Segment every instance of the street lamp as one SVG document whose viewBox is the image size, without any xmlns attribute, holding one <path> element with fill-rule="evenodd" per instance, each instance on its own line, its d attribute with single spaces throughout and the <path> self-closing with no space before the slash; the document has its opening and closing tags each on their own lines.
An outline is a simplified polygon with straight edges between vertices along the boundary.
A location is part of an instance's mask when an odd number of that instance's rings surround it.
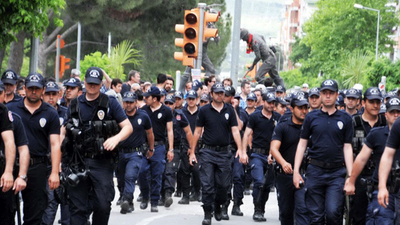
<svg viewBox="0 0 400 225">
<path fill-rule="evenodd" d="M 358 4 L 354 4 L 354 7 L 360 9 L 364 9 L 373 11 L 378 12 L 377 25 L 377 29 L 376 46 L 376 61 L 378 58 L 378 50 L 379 34 L 379 24 L 380 14 L 380 10 L 375 9 L 363 6 L 363 5 Z"/>
</svg>

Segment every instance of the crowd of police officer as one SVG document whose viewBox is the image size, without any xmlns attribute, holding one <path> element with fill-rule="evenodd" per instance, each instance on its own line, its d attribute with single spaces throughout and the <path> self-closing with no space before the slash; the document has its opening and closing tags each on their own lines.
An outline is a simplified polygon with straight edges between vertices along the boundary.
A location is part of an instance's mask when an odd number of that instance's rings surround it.
<svg viewBox="0 0 400 225">
<path fill-rule="evenodd" d="M 93 224 L 108 224 L 112 201 L 115 195 L 113 179 L 115 174 L 118 182 L 120 213 L 126 214 L 135 210 L 133 199 L 136 183 L 140 188 L 140 209 L 145 210 L 150 202 L 150 212 L 158 212 L 158 206 L 170 207 L 173 203 L 172 195 L 183 197 L 177 204 L 188 204 L 192 201 L 202 201 L 204 213 L 203 224 L 211 224 L 213 216 L 217 221 L 229 219 L 228 206 L 233 202 L 231 215 L 244 216 L 240 208 L 247 188 L 251 182 L 254 210 L 253 221 L 265 222 L 265 207 L 271 188 L 276 187 L 281 224 L 343 224 L 343 217 L 351 224 L 396 224 L 400 204 L 398 192 L 400 185 L 400 167 L 398 153 L 400 124 L 396 119 L 400 114 L 400 100 L 397 89 L 384 94 L 376 87 L 367 88 L 364 93 L 358 87 L 339 91 L 337 82 L 330 79 L 323 81 L 320 87 L 308 89 L 308 85 L 303 85 L 303 90 L 293 90 L 288 93 L 283 85 L 259 85 L 251 92 L 249 82 L 242 81 L 240 94 L 235 89 L 230 78 L 218 83 L 213 75 L 205 79 L 205 85 L 197 80 L 188 83 L 185 90 L 171 90 L 174 80 L 163 74 L 158 74 L 156 86 L 143 85 L 143 90 L 134 90 L 141 74 L 132 70 L 125 84 L 115 79 L 111 82 L 106 72 L 97 67 L 90 67 L 81 82 L 78 70 L 61 85 L 36 73 L 29 74 L 22 84 L 24 92 L 20 91 L 17 73 L 11 70 L 4 71 L 0 85 L 0 103 L 1 163 L 0 222 L 6 224 L 14 224 L 16 211 L 20 219 L 19 192 L 23 198 L 23 224 L 53 224 L 58 206 L 62 209 L 60 224 L 87 224 L 91 214 Z M 115 97 L 104 94 L 106 89 L 111 89 L 122 98 L 122 104 Z"/>
</svg>

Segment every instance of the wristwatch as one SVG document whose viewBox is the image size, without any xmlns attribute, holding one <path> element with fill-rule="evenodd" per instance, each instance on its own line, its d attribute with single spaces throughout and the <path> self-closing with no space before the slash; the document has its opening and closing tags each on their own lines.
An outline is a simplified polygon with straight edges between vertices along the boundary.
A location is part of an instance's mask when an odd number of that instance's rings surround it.
<svg viewBox="0 0 400 225">
<path fill-rule="evenodd" d="M 20 178 L 26 182 L 27 182 L 27 176 L 25 175 L 18 175 L 18 178 Z"/>
<path fill-rule="evenodd" d="M 147 151 L 154 152 L 154 149 L 150 149 Z"/>
</svg>

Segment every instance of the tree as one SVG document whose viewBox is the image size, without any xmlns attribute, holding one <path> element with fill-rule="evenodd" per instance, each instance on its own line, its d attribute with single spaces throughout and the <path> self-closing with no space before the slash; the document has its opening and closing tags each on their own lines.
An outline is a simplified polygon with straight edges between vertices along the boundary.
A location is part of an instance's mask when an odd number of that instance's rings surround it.
<svg viewBox="0 0 400 225">
<path fill-rule="evenodd" d="M 110 63 L 106 68 L 110 76 L 114 78 L 119 78 L 124 81 L 126 74 L 124 74 L 124 68 L 123 66 L 127 64 L 140 65 L 139 55 L 139 51 L 133 48 L 133 42 L 125 40 L 116 46 L 111 50 L 110 59 Z"/>
</svg>

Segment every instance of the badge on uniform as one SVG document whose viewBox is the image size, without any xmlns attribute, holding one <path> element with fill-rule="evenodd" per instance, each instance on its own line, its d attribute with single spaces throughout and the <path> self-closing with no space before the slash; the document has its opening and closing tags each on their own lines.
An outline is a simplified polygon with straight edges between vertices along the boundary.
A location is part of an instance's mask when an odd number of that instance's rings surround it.
<svg viewBox="0 0 400 225">
<path fill-rule="evenodd" d="M 138 125 L 141 125 L 142 121 L 140 118 L 137 120 Z"/>
<path fill-rule="evenodd" d="M 227 121 L 229 118 L 229 114 L 227 113 L 225 113 L 225 117 Z"/>
<path fill-rule="evenodd" d="M 179 115 L 177 115 L 176 118 L 179 122 L 181 120 L 181 116 Z"/>
<path fill-rule="evenodd" d="M 46 122 L 47 122 L 45 118 L 41 118 L 39 121 L 40 126 L 43 128 L 46 124 Z"/>
<path fill-rule="evenodd" d="M 79 120 L 75 118 L 72 118 L 73 124 L 76 128 L 77 127 L 79 126 Z"/>
<path fill-rule="evenodd" d="M 338 121 L 337 124 L 340 130 L 342 130 L 343 126 L 343 122 L 342 121 Z"/>
<path fill-rule="evenodd" d="M 10 112 L 9 110 L 8 115 L 10 122 L 13 122 L 13 117 L 11 111 Z"/>
<path fill-rule="evenodd" d="M 103 110 L 99 110 L 97 113 L 98 118 L 101 120 L 103 120 L 105 115 L 105 112 Z"/>
<path fill-rule="evenodd" d="M 159 113 L 157 117 L 159 118 L 157 119 L 161 119 L 162 115 L 162 113 Z"/>
<path fill-rule="evenodd" d="M 62 117 L 59 118 L 60 124 L 61 125 L 63 125 L 64 122 L 64 118 Z"/>
</svg>

